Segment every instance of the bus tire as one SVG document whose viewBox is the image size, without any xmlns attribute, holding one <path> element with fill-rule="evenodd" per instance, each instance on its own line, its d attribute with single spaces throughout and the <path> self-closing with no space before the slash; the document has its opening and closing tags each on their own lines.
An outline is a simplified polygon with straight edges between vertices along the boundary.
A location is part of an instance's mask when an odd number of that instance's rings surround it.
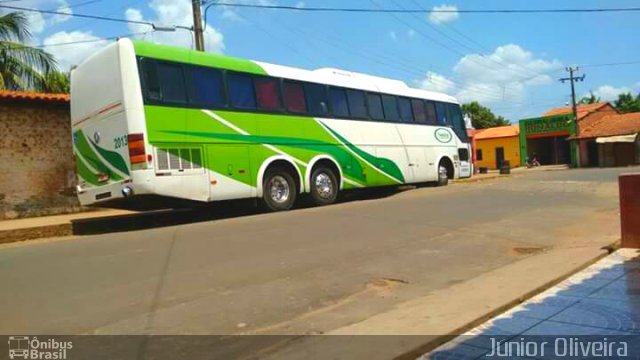
<svg viewBox="0 0 640 360">
<path fill-rule="evenodd" d="M 334 203 L 338 197 L 339 185 L 334 171 L 327 167 L 323 166 L 319 166 L 313 170 L 310 180 L 310 195 L 314 204 L 320 206 L 328 205 Z"/>
<path fill-rule="evenodd" d="M 282 168 L 275 168 L 267 171 L 264 177 L 263 186 L 263 193 L 262 202 L 265 208 L 270 211 L 283 211 L 290 210 L 294 205 L 298 191 L 296 183 L 290 172 Z"/>
<path fill-rule="evenodd" d="M 444 186 L 448 185 L 449 180 L 447 167 L 443 164 L 441 163 L 438 168 L 438 177 L 437 186 Z"/>
</svg>

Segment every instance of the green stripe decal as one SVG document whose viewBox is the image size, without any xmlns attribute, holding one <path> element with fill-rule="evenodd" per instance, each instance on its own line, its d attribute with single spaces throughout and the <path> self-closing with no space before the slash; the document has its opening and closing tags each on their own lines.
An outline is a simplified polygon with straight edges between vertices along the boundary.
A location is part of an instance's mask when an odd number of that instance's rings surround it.
<svg viewBox="0 0 640 360">
<path fill-rule="evenodd" d="M 113 171 L 100 159 L 100 156 L 105 160 L 114 168 L 128 175 L 129 173 L 126 163 L 118 153 L 100 148 L 92 142 L 90 144 L 83 132 L 79 130 L 74 133 L 74 147 L 77 153 L 77 156 L 81 156 L 87 163 L 97 171 L 101 173 L 108 174 L 110 179 L 114 181 L 118 181 L 123 179 L 123 177 Z M 98 151 L 100 155 L 96 154 L 93 148 L 94 146 Z M 91 183 L 89 179 L 84 179 Z M 79 161 L 80 164 L 83 161 Z"/>
<path fill-rule="evenodd" d="M 404 177 L 401 171 L 394 161 L 387 159 L 374 156 L 360 149 L 354 145 L 349 142 L 338 133 L 325 124 L 322 124 L 337 138 L 343 143 L 352 151 L 369 163 L 376 167 L 377 169 L 396 180 L 404 184 Z"/>
<path fill-rule="evenodd" d="M 79 177 L 88 183 L 94 185 L 99 186 L 100 184 L 97 174 L 95 174 L 86 166 L 84 162 L 80 157 L 81 155 L 76 154 L 76 161 L 77 169 Z"/>
<path fill-rule="evenodd" d="M 115 168 L 124 174 L 129 175 L 129 170 L 126 163 L 120 154 L 116 152 L 107 150 L 100 147 L 92 141 L 90 142 L 94 147 L 107 162 Z"/>
</svg>

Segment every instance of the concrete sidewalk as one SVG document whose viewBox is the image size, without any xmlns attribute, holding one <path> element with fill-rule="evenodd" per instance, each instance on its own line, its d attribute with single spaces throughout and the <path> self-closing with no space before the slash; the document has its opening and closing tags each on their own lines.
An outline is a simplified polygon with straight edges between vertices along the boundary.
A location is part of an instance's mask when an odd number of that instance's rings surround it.
<svg viewBox="0 0 640 360">
<path fill-rule="evenodd" d="M 511 339 L 518 341 L 522 338 L 534 341 L 541 341 L 534 336 L 606 336 L 612 339 L 617 336 L 635 340 L 630 344 L 629 355 L 634 358 L 639 355 L 640 319 L 640 251 L 636 249 L 621 249 L 544 292 L 467 332 L 435 350 L 421 357 L 421 359 L 479 359 L 492 351 L 492 340 L 507 342 Z"/>
<path fill-rule="evenodd" d="M 522 166 L 511 169 L 511 175 L 516 175 L 520 174 L 536 172 L 552 171 L 567 170 L 571 168 L 566 165 L 547 165 L 545 166 L 535 167 L 531 168 L 523 167 Z M 460 183 L 473 182 L 493 179 L 500 178 L 508 178 L 509 175 L 504 175 L 500 174 L 499 170 L 489 170 L 489 172 L 484 174 L 476 173 L 470 178 L 455 180 L 454 179 L 454 183 Z"/>
<path fill-rule="evenodd" d="M 22 241 L 40 238 L 64 236 L 72 235 L 72 222 L 77 220 L 92 219 L 123 215 L 133 214 L 137 212 L 125 210 L 109 209 L 100 209 L 100 210 L 70 214 L 38 217 L 0 221 L 0 244 L 5 243 Z"/>
<path fill-rule="evenodd" d="M 526 258 L 520 261 L 488 272 L 470 280 L 433 292 L 426 296 L 401 304 L 394 309 L 377 315 L 360 322 L 325 333 L 327 335 L 342 335 L 338 337 L 306 337 L 275 351 L 264 358 L 273 359 L 322 358 L 415 359 L 483 323 L 495 316 L 554 286 L 561 286 L 567 278 L 606 256 L 609 252 L 596 246 L 560 248 Z M 368 339 L 381 339 L 385 346 L 373 346 L 367 343 Z M 441 357 L 457 359 L 454 353 L 452 357 Z M 331 339 L 346 339 L 341 341 Z"/>
</svg>

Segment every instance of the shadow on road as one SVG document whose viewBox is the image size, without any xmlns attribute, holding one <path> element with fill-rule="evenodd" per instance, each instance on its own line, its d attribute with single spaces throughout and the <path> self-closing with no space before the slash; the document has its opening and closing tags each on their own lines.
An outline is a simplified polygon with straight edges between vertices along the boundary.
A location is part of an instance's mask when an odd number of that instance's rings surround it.
<svg viewBox="0 0 640 360">
<path fill-rule="evenodd" d="M 241 217 L 267 213 L 258 203 L 256 199 L 225 201 L 205 204 L 201 203 L 155 197 L 134 199 L 137 201 L 109 203 L 107 207 L 139 211 L 140 213 L 88 219 L 81 219 L 72 221 L 73 235 L 90 235 L 148 229 Z M 368 201 L 390 197 L 407 190 L 415 188 L 415 186 L 405 186 L 401 187 L 384 187 L 362 190 L 352 190 L 343 192 L 340 197 L 339 203 L 346 203 L 358 201 Z M 298 201 L 295 209 L 301 209 L 314 207 L 309 198 L 305 196 Z"/>
</svg>

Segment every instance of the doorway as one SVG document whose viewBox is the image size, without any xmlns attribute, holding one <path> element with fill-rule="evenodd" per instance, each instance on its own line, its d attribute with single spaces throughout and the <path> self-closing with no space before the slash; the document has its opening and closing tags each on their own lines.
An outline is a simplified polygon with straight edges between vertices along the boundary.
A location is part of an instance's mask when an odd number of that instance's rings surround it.
<svg viewBox="0 0 640 360">
<path fill-rule="evenodd" d="M 495 149 L 496 157 L 495 155 L 496 161 L 496 168 L 499 169 L 501 168 L 504 162 L 504 148 L 502 147 L 498 147 Z"/>
</svg>

